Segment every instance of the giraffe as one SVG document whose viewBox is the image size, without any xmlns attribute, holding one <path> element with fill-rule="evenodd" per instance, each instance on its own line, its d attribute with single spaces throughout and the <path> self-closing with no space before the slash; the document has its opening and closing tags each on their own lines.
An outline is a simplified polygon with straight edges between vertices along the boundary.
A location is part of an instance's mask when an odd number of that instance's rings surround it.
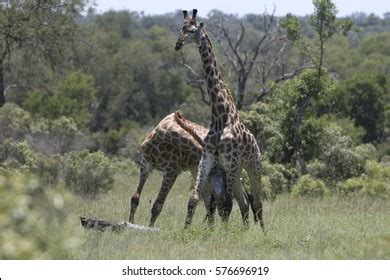
<svg viewBox="0 0 390 280">
<path fill-rule="evenodd" d="M 136 190 L 131 198 L 129 221 L 133 223 L 136 210 L 138 206 L 141 194 L 146 181 L 150 173 L 154 168 L 163 172 L 163 181 L 158 196 L 153 205 L 151 213 L 150 227 L 153 227 L 160 213 L 166 198 L 174 183 L 178 175 L 185 170 L 190 170 L 193 177 L 195 177 L 198 164 L 202 153 L 203 139 L 209 131 L 204 127 L 187 120 L 181 114 L 179 110 L 163 118 L 147 137 L 141 145 L 142 155 L 139 180 Z M 206 218 L 209 224 L 213 224 L 216 205 L 218 206 L 218 212 L 224 222 L 229 215 L 231 210 L 231 197 L 226 196 L 225 187 L 225 174 L 218 166 L 214 166 L 212 171 L 209 176 L 213 195 L 208 194 L 203 197 L 207 210 Z M 183 126 L 178 125 L 179 119 Z"/>
<path fill-rule="evenodd" d="M 216 162 L 222 166 L 226 173 L 227 193 L 233 193 L 239 204 L 244 226 L 248 226 L 249 207 L 242 188 L 237 182 L 243 168 L 247 171 L 250 181 L 250 192 L 253 196 L 253 205 L 255 213 L 255 222 L 260 221 L 261 228 L 264 228 L 262 213 L 261 188 L 261 153 L 254 136 L 245 126 L 241 121 L 233 99 L 227 86 L 224 81 L 213 52 L 213 47 L 209 37 L 206 33 L 203 22 L 198 25 L 196 17 L 198 11 L 194 8 L 192 17 L 189 16 L 187 11 L 183 11 L 184 21 L 175 46 L 175 50 L 180 51 L 185 44 L 194 43 L 198 45 L 200 55 L 203 67 L 211 108 L 211 117 L 209 129 L 207 135 L 204 139 L 204 147 L 198 169 L 195 185 L 188 202 L 188 207 L 185 227 L 190 226 L 201 193 L 205 192 L 205 184 L 212 167 Z"/>
</svg>

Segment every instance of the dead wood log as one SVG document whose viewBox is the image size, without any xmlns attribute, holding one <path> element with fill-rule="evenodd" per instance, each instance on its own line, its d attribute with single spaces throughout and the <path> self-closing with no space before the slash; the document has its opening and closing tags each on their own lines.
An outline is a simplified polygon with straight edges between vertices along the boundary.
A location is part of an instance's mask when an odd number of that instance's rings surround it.
<svg viewBox="0 0 390 280">
<path fill-rule="evenodd" d="M 84 228 L 97 230 L 104 231 L 108 228 L 110 228 L 114 231 L 120 231 L 125 229 L 129 229 L 142 231 L 153 232 L 160 231 L 160 229 L 156 228 L 147 227 L 140 225 L 134 224 L 124 221 L 111 221 L 99 219 L 80 217 L 80 220 L 81 224 Z"/>
</svg>

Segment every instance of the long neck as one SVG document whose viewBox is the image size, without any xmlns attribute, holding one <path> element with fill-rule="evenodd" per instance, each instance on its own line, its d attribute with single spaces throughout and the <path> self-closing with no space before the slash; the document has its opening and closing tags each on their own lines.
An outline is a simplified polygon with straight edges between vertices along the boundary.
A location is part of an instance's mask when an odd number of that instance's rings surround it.
<svg viewBox="0 0 390 280">
<path fill-rule="evenodd" d="M 232 123 L 238 120 L 237 110 L 232 97 L 224 81 L 213 52 L 212 44 L 207 34 L 204 30 L 200 40 L 199 47 L 206 83 L 211 105 L 211 126 L 221 126 L 218 128 L 223 129 L 228 123 Z"/>
</svg>

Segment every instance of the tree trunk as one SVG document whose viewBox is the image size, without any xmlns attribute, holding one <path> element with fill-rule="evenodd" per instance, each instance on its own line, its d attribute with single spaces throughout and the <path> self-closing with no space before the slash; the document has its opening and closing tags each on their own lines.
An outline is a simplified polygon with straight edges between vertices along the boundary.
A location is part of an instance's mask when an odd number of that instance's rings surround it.
<svg viewBox="0 0 390 280">
<path fill-rule="evenodd" d="M 242 109 L 243 104 L 244 100 L 245 91 L 246 87 L 247 77 L 244 76 L 244 74 L 240 74 L 238 80 L 238 82 L 236 90 L 236 107 L 238 110 Z"/>
<path fill-rule="evenodd" d="M 4 76 L 4 68 L 3 61 L 0 61 L 0 107 L 2 107 L 5 103 L 5 93 Z"/>
</svg>

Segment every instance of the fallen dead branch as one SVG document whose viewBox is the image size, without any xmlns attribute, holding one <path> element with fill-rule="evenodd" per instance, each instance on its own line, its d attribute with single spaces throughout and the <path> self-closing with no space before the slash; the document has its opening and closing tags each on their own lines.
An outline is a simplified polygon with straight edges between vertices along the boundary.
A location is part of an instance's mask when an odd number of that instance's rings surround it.
<svg viewBox="0 0 390 280">
<path fill-rule="evenodd" d="M 97 230 L 104 231 L 108 228 L 110 228 L 114 231 L 120 231 L 126 229 L 137 230 L 142 231 L 153 232 L 160 231 L 160 229 L 156 228 L 147 227 L 140 225 L 134 224 L 124 221 L 111 221 L 99 219 L 80 217 L 80 220 L 81 224 L 84 228 Z"/>
</svg>

